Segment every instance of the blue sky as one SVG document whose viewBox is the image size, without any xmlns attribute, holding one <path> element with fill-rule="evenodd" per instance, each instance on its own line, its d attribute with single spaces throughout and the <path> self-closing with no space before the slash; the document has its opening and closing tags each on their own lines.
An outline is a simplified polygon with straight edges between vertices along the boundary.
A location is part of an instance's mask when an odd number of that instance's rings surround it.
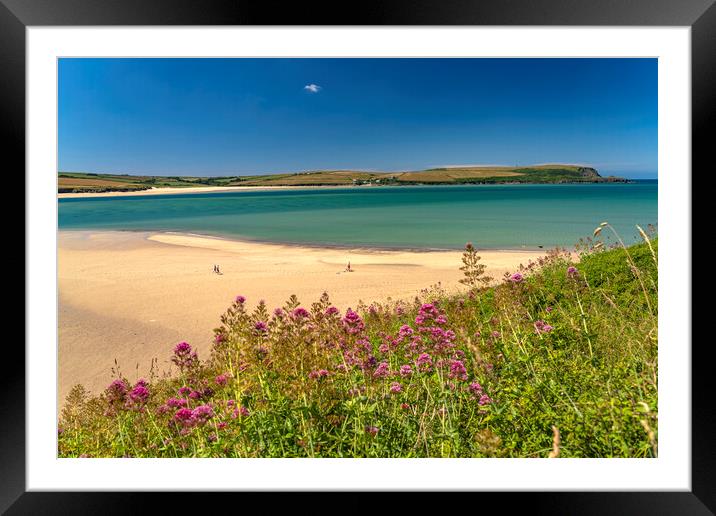
<svg viewBox="0 0 716 516">
<path fill-rule="evenodd" d="M 59 63 L 58 94 L 59 170 L 164 175 L 228 175 L 329 169 L 414 170 L 438 166 L 496 164 L 513 166 L 555 162 L 594 165 L 604 175 L 613 174 L 636 178 L 657 178 L 657 59 L 73 59 L 62 58 Z"/>
</svg>

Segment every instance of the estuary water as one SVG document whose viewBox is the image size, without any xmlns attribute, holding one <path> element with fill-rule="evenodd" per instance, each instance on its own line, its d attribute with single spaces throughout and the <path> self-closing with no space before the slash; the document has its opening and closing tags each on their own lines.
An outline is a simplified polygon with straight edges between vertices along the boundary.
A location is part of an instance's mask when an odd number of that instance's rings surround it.
<svg viewBox="0 0 716 516">
<path fill-rule="evenodd" d="M 581 238 L 590 236 L 597 225 L 606 220 L 618 231 L 627 244 L 639 239 L 635 226 L 657 225 L 657 181 L 640 181 L 625 184 L 497 185 L 423 186 L 322 188 L 293 190 L 246 190 L 228 192 L 59 199 L 59 230 L 115 230 L 183 232 L 247 240 L 327 246 L 426 249 L 460 249 L 470 240 L 479 248 L 494 249 L 548 248 L 559 246 L 571 248 Z"/>
</svg>

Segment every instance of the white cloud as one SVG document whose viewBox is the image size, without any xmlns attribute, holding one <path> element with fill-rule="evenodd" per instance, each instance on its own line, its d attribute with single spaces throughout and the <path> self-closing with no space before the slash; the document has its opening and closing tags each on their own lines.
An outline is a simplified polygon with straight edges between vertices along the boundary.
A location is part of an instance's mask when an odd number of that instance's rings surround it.
<svg viewBox="0 0 716 516">
<path fill-rule="evenodd" d="M 319 85 L 313 84 L 309 84 L 304 86 L 304 90 L 308 91 L 310 93 L 317 93 L 322 89 Z"/>
</svg>

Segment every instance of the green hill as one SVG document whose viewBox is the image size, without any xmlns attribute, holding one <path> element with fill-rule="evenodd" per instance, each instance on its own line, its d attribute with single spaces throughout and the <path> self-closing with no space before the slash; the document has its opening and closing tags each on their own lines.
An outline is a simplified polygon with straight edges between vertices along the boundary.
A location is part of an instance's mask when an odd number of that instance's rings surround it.
<svg viewBox="0 0 716 516">
<path fill-rule="evenodd" d="M 317 171 L 261 175 L 202 177 L 190 176 L 142 176 L 92 173 L 60 172 L 58 179 L 58 193 L 73 192 L 97 192 L 143 190 L 156 187 L 181 188 L 203 186 L 346 186 L 370 184 L 374 185 L 459 184 L 563 183 L 628 182 L 623 178 L 611 176 L 603 177 L 593 168 L 574 165 L 548 164 L 523 167 L 455 167 L 437 168 L 418 171 L 392 172 L 382 172 L 347 170 Z"/>
</svg>

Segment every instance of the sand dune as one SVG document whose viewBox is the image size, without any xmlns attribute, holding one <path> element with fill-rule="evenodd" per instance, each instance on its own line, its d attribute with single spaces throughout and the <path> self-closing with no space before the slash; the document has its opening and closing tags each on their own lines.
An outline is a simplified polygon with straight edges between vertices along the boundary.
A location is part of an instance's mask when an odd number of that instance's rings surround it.
<svg viewBox="0 0 716 516">
<path fill-rule="evenodd" d="M 342 309 L 356 306 L 359 300 L 411 299 L 422 289 L 439 282 L 449 292 L 463 288 L 458 282 L 461 253 L 457 251 L 432 251 L 420 252 L 304 247 L 236 241 L 182 234 L 164 233 L 61 231 L 58 236 L 59 326 L 59 374 L 58 401 L 60 405 L 74 383 L 81 383 L 95 393 L 111 382 L 111 369 L 116 359 L 125 375 L 132 379 L 146 375 L 153 359 L 158 359 L 159 370 L 168 370 L 171 347 L 182 339 L 197 347 L 201 356 L 208 355 L 213 328 L 219 325 L 219 317 L 238 294 L 247 296 L 250 308 L 263 298 L 271 308 L 282 305 L 291 294 L 296 294 L 306 307 L 327 290 L 335 305 Z M 489 273 L 496 277 L 541 254 L 533 251 L 485 251 L 480 253 Z M 343 271 L 349 260 L 354 270 L 351 274 Z M 212 273 L 213 264 L 220 265 L 221 275 Z"/>
</svg>

